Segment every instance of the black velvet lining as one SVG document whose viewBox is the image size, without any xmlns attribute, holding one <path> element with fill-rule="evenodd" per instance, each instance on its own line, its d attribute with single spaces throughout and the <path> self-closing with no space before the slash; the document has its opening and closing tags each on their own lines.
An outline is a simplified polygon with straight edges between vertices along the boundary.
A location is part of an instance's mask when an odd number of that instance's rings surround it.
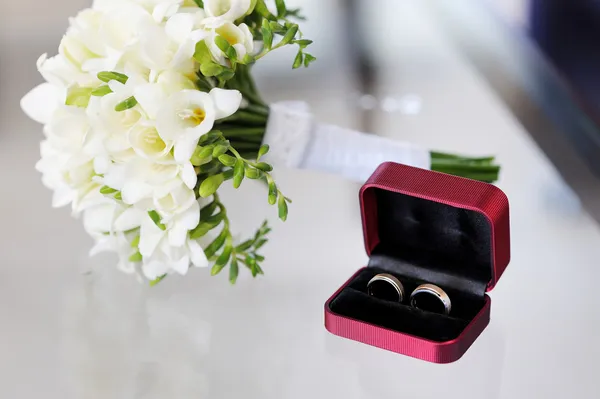
<svg viewBox="0 0 600 399">
<path fill-rule="evenodd" d="M 330 310 L 337 314 L 434 341 L 443 342 L 457 338 L 464 329 L 482 309 L 485 303 L 486 286 L 492 278 L 491 227 L 487 218 L 481 213 L 415 197 L 374 188 L 378 229 L 379 243 L 371 252 L 369 267 L 361 271 L 330 303 Z M 409 298 L 411 293 L 419 285 L 426 283 L 435 284 L 442 288 L 451 299 L 452 309 L 448 316 L 442 314 L 411 308 Z M 394 275 L 402 282 L 406 292 L 403 303 L 388 301 L 370 296 L 367 292 L 367 282 L 378 273 L 389 273 Z"/>
<path fill-rule="evenodd" d="M 442 287 L 450 297 L 452 302 L 452 310 L 449 316 L 416 309 L 409 306 L 409 295 L 419 285 L 426 282 L 413 280 L 405 276 L 394 274 L 402 282 L 406 292 L 406 297 L 403 303 L 384 300 L 367 295 L 367 282 L 377 274 L 389 271 L 373 267 L 369 267 L 362 270 L 330 303 L 330 309 L 334 313 L 397 331 L 435 341 L 443 342 L 457 338 L 464 329 L 483 307 L 485 300 L 481 298 L 475 298 L 468 294 Z"/>
<path fill-rule="evenodd" d="M 481 213 L 415 197 L 383 190 L 377 190 L 376 195 L 379 236 L 379 244 L 372 254 L 372 260 L 370 265 L 391 270 L 410 277 L 462 291 L 468 291 L 483 298 L 487 285 L 492 278 L 491 227 L 487 218 Z"/>
</svg>

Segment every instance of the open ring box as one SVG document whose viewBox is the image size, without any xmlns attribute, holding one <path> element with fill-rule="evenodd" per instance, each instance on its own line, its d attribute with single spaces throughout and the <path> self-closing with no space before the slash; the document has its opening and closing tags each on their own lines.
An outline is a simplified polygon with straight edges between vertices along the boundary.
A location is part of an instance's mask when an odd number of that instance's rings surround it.
<svg viewBox="0 0 600 399">
<path fill-rule="evenodd" d="M 383 163 L 360 190 L 360 197 L 365 244 L 370 260 L 368 266 L 358 270 L 325 304 L 325 325 L 328 331 L 336 335 L 409 356 L 436 363 L 448 363 L 459 360 L 489 323 L 491 300 L 486 292 L 492 290 L 508 265 L 510 259 L 509 200 L 501 190 L 490 184 L 436 172 L 393 163 Z M 424 283 L 435 284 L 443 289 L 451 299 L 452 309 L 449 315 L 434 313 L 410 307 L 408 297 L 417 286 Z M 403 303 L 382 300 L 367 294 L 367 282 L 378 273 L 391 273 L 403 283 L 406 293 Z"/>
</svg>

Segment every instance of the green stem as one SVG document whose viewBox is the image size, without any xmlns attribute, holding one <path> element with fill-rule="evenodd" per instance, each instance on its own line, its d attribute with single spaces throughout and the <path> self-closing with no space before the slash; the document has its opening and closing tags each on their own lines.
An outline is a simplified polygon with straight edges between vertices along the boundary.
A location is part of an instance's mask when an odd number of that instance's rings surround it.
<svg viewBox="0 0 600 399">
<path fill-rule="evenodd" d="M 266 126 L 267 120 L 268 115 L 264 115 L 256 113 L 249 112 L 241 110 L 237 112 L 233 115 L 227 118 L 220 120 L 221 123 L 234 123 L 241 122 L 245 124 L 250 124 L 255 125 Z"/>
<path fill-rule="evenodd" d="M 468 178 L 475 180 L 492 183 L 498 180 L 499 176 L 499 172 L 488 172 L 473 170 L 464 169 L 460 169 L 439 168 L 435 165 L 432 164 L 431 169 L 435 171 L 453 175 Z"/>
<path fill-rule="evenodd" d="M 246 111 L 262 116 L 263 116 L 268 118 L 269 114 L 269 108 L 266 106 L 252 104 L 245 108 Z"/>
<path fill-rule="evenodd" d="M 258 127 L 259 128 L 221 128 L 219 129 L 223 134 L 226 138 L 234 137 L 232 138 L 238 137 L 243 138 L 252 137 L 262 140 L 266 129 Z"/>
<path fill-rule="evenodd" d="M 241 156 L 246 159 L 255 159 L 258 151 L 260 147 L 256 146 L 255 149 L 250 150 L 246 150 L 242 149 L 240 152 Z"/>
<path fill-rule="evenodd" d="M 456 163 L 455 164 L 449 163 L 432 162 L 431 167 L 437 170 L 446 170 L 459 172 L 461 171 L 479 173 L 499 173 L 501 167 L 494 165 L 484 165 L 472 164 L 472 165 Z"/>
<path fill-rule="evenodd" d="M 252 152 L 253 154 L 250 158 L 255 158 L 260 148 L 260 143 L 251 143 L 235 141 L 231 143 L 232 147 L 239 151 L 246 152 Z"/>
</svg>

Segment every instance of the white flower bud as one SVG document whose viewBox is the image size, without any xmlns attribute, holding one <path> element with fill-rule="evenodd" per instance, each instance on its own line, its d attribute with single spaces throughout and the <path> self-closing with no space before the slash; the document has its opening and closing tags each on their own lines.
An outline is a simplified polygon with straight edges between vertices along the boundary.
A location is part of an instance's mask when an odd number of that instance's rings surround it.
<svg viewBox="0 0 600 399">
<path fill-rule="evenodd" d="M 251 0 L 204 0 L 204 9 L 209 16 L 220 20 L 232 22 L 251 12 L 256 2 Z"/>
</svg>

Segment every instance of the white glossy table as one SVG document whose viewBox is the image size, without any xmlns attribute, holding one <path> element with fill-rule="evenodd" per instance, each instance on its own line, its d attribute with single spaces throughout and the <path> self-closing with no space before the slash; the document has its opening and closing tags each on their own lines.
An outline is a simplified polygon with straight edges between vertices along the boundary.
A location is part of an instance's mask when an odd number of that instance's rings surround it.
<svg viewBox="0 0 600 399">
<path fill-rule="evenodd" d="M 15 100 L 34 83 L 33 61 L 40 47 L 14 52 L 14 59 L 2 59 L 2 125 L 0 143 L 2 229 L 0 233 L 0 396 L 4 398 L 88 399 L 177 398 L 375 398 L 600 398 L 597 359 L 600 355 L 598 282 L 600 278 L 600 231 L 528 136 L 470 67 L 445 44 L 444 39 L 413 2 L 399 8 L 407 23 L 398 25 L 397 55 L 381 65 L 384 75 L 381 93 L 417 93 L 424 101 L 420 115 L 377 114 L 377 133 L 453 151 L 497 154 L 505 169 L 499 185 L 511 199 L 513 261 L 492 295 L 492 323 L 459 362 L 443 366 L 430 364 L 332 336 L 323 327 L 323 303 L 356 270 L 366 263 L 358 205 L 358 184 L 311 172 L 278 170 L 279 184 L 294 201 L 288 223 L 279 223 L 260 186 L 244 187 L 243 194 L 227 195 L 232 215 L 241 233 L 249 233 L 267 214 L 275 227 L 271 242 L 266 248 L 265 276 L 255 281 L 244 272 L 237 286 L 231 287 L 224 276 L 212 279 L 205 270 L 193 271 L 187 278 L 169 278 L 152 290 L 115 271 L 113 257 L 87 258 L 90 243 L 78 221 L 70 219 L 67 210 L 51 210 L 50 197 L 34 170 L 40 129 L 20 115 Z M 355 110 L 347 99 L 352 93 L 346 74 L 317 75 L 309 91 L 290 81 L 276 91 L 265 79 L 261 79 L 271 99 L 302 98 L 310 102 L 321 119 L 353 127 Z"/>
</svg>

